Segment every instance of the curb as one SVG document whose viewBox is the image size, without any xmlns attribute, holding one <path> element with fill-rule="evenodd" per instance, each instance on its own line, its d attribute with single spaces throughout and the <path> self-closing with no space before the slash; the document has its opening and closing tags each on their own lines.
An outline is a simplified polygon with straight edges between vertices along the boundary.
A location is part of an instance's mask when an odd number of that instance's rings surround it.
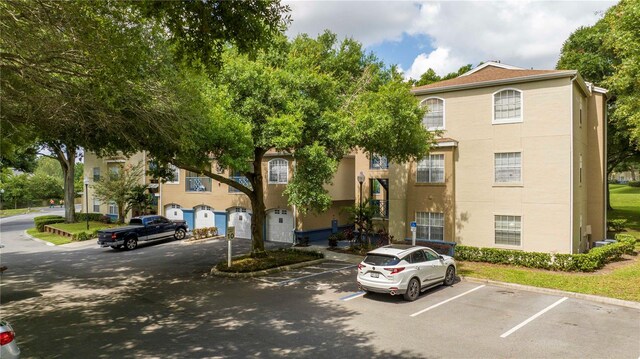
<svg viewBox="0 0 640 359">
<path fill-rule="evenodd" d="M 492 280 L 458 276 L 463 281 L 484 284 L 533 292 L 544 294 L 557 295 L 562 296 L 605 304 L 613 305 L 640 310 L 640 302 L 629 301 L 625 300 L 581 293 L 569 292 L 555 289 L 536 287 L 519 284 L 502 282 Z"/>
<path fill-rule="evenodd" d="M 50 242 L 45 241 L 38 238 L 32 236 L 28 234 L 26 230 L 23 233 L 26 237 L 37 242 L 39 242 L 45 244 L 49 246 L 53 246 L 55 247 L 56 245 Z"/>
<path fill-rule="evenodd" d="M 298 263 L 279 267 L 263 270 L 254 272 L 243 273 L 227 272 L 222 272 L 218 270 L 214 267 L 211 270 L 210 274 L 217 276 L 223 277 L 234 278 L 248 278 L 268 275 L 271 274 L 300 268 L 312 265 L 319 264 L 327 260 L 323 258 L 321 259 L 315 260 Z"/>
<path fill-rule="evenodd" d="M 212 237 L 201 239 L 185 239 L 180 242 L 183 245 L 191 245 L 204 243 L 208 243 L 216 241 L 225 240 L 224 236 L 214 236 L 216 237 Z"/>
</svg>

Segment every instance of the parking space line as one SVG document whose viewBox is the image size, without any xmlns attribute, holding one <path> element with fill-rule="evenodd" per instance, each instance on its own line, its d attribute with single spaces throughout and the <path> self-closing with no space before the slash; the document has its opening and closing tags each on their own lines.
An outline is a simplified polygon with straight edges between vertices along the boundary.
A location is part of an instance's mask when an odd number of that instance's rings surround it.
<svg viewBox="0 0 640 359">
<path fill-rule="evenodd" d="M 322 272 L 309 275 L 301 277 L 290 279 L 276 283 L 276 284 L 281 285 L 287 284 L 293 282 L 312 277 L 320 275 L 334 272 L 355 267 L 357 266 L 355 265 L 345 266 L 347 267 L 338 268 Z"/>
<path fill-rule="evenodd" d="M 481 285 L 479 286 L 474 288 L 470 290 L 458 295 L 441 302 L 433 305 L 427 308 L 417 312 L 410 315 L 412 317 L 414 317 L 444 304 L 461 297 L 472 292 L 477 290 L 483 287 L 485 287 L 485 285 Z"/>
<path fill-rule="evenodd" d="M 360 291 L 341 298 L 339 299 L 343 301 L 348 301 L 354 299 L 364 296 L 367 293 L 363 291 Z"/>
<path fill-rule="evenodd" d="M 500 336 L 501 338 L 505 338 L 511 334 L 518 330 L 530 322 L 534 320 L 540 316 L 568 299 L 567 297 L 564 297 L 559 300 L 542 310 L 532 316 L 523 322 L 516 326 L 511 329 Z"/>
</svg>

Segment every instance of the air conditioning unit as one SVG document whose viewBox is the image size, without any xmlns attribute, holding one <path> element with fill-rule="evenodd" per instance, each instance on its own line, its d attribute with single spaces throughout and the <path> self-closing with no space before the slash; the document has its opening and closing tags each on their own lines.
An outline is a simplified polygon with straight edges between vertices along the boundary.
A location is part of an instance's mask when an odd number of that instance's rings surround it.
<svg viewBox="0 0 640 359">
<path fill-rule="evenodd" d="M 591 235 L 592 233 L 592 229 L 591 225 L 586 225 L 585 230 L 585 234 L 587 235 Z"/>
</svg>

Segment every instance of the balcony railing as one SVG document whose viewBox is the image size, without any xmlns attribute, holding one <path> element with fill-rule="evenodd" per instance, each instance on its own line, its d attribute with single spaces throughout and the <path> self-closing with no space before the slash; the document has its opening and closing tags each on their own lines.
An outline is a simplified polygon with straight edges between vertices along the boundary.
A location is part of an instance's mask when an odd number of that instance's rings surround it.
<svg viewBox="0 0 640 359">
<path fill-rule="evenodd" d="M 210 192 L 212 188 L 212 179 L 207 177 L 186 177 L 185 184 L 185 192 Z"/>
<path fill-rule="evenodd" d="M 372 199 L 374 200 L 370 200 L 370 205 L 373 209 L 374 213 L 374 218 L 383 218 L 388 219 L 389 217 L 389 201 L 385 200 L 380 200 Z"/>
<path fill-rule="evenodd" d="M 243 176 L 233 176 L 228 178 L 230 179 L 241 184 L 246 187 L 252 190 L 252 186 L 250 182 L 247 177 Z M 231 193 L 236 193 L 240 192 L 239 190 L 231 186 L 228 187 L 228 192 Z"/>
</svg>

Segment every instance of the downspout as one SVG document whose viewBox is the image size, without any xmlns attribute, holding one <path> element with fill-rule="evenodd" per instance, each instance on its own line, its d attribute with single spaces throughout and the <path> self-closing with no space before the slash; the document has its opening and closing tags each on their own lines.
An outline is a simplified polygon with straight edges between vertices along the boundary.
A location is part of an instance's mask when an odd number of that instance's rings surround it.
<svg viewBox="0 0 640 359">
<path fill-rule="evenodd" d="M 603 202 L 604 211 L 603 226 L 604 238 L 607 238 L 607 226 L 608 210 L 607 203 L 609 203 L 608 197 L 609 193 L 607 189 L 608 185 L 608 180 L 607 176 L 608 170 L 608 132 L 608 105 L 607 105 L 609 98 L 608 94 L 604 94 L 603 109 L 604 114 L 603 133 L 604 138 L 603 139 L 604 152 L 603 157 L 603 173 L 604 179 L 603 183 L 604 203 Z"/>
<path fill-rule="evenodd" d="M 577 74 L 571 78 L 570 83 L 571 88 L 570 95 L 570 102 L 569 100 L 570 108 L 570 175 L 570 253 L 573 254 L 574 252 L 574 187 L 574 125 L 573 103 L 574 93 L 574 82 L 577 78 Z"/>
</svg>

